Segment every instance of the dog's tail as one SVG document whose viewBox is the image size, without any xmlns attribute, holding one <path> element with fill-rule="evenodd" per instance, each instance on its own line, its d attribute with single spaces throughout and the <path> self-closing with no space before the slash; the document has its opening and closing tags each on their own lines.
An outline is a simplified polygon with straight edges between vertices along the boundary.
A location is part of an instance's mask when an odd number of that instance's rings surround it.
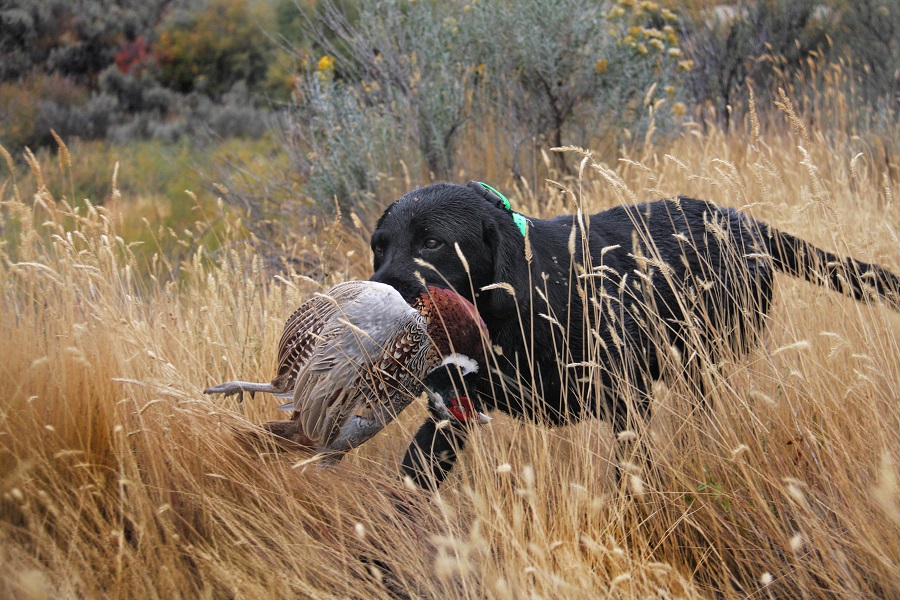
<svg viewBox="0 0 900 600">
<path fill-rule="evenodd" d="M 838 291 L 857 300 L 863 301 L 870 298 L 879 297 L 895 310 L 900 311 L 900 277 L 880 266 L 863 262 L 851 257 L 842 257 L 823 250 L 806 241 L 766 225 L 762 225 L 762 232 L 775 268 L 785 273 L 802 278 L 821 286 Z"/>
</svg>

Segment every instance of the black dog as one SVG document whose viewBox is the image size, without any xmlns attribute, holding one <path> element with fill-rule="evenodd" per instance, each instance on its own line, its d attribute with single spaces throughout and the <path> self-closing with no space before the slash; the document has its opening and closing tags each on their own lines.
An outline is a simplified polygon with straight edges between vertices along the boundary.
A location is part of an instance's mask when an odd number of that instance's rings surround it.
<svg viewBox="0 0 900 600">
<path fill-rule="evenodd" d="M 428 285 L 453 288 L 476 304 L 497 351 L 479 384 L 478 397 L 482 407 L 550 424 L 560 424 L 594 416 L 610 420 L 616 433 L 626 429 L 633 410 L 646 417 L 651 383 L 674 366 L 692 376 L 698 396 L 704 393 L 701 372 L 725 352 L 745 352 L 765 324 L 772 299 L 774 271 L 781 271 L 837 290 L 860 300 L 877 295 L 899 310 L 900 278 L 881 267 L 833 255 L 732 209 L 686 197 L 615 208 L 581 219 L 572 214 L 548 220 L 525 218 L 511 211 L 507 200 L 491 187 L 474 182 L 466 186 L 439 184 L 415 190 L 391 205 L 379 220 L 371 241 L 374 258 L 374 280 L 392 285 L 406 298 L 414 298 Z M 452 467 L 466 432 L 450 427 L 439 428 L 432 417 L 420 429 L 404 460 L 404 471 L 421 485 L 440 483 Z"/>
</svg>

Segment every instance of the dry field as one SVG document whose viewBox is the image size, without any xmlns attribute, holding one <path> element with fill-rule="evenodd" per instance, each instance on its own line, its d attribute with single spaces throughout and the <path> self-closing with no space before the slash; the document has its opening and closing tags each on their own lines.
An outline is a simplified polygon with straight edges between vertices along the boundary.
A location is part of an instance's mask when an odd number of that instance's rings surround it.
<svg viewBox="0 0 900 600">
<path fill-rule="evenodd" d="M 202 395 L 203 387 L 229 378 L 269 380 L 284 316 L 319 287 L 300 273 L 266 273 L 234 216 L 223 230 L 222 252 L 211 262 L 191 231 L 176 233 L 195 258 L 173 265 L 164 257 L 142 266 L 116 228 L 131 199 L 114 196 L 108 208 L 71 209 L 64 185 L 40 185 L 69 164 L 63 148 L 59 164 L 31 164 L 31 175 L 3 173 L 0 260 L 0 596 L 8 598 L 104 597 L 499 598 L 693 597 L 754 598 L 900 597 L 900 315 L 878 302 L 858 303 L 804 282 L 779 276 L 771 322 L 762 347 L 710 374 L 715 387 L 709 410 L 698 412 L 682 385 L 656 386 L 653 418 L 644 433 L 656 466 L 627 478 L 630 494 L 614 489 L 611 429 L 599 420 L 554 430 L 501 417 L 476 432 L 452 476 L 436 496 L 408 489 L 397 477 L 400 457 L 424 412 L 419 404 L 332 471 L 319 471 L 300 456 L 245 442 L 250 425 L 277 417 L 271 396 L 237 401 Z M 764 135 L 688 130 L 677 143 L 607 166 L 585 159 L 581 176 L 564 181 L 571 193 L 520 187 L 512 194 L 521 211 L 540 216 L 684 193 L 735 206 L 818 245 L 900 271 L 900 205 L 878 141 L 834 131 L 806 131 L 787 117 Z M 308 250 L 328 262 L 326 285 L 370 274 L 365 228 L 341 224 L 308 241 Z M 515 182 L 495 182 L 512 193 Z"/>
</svg>

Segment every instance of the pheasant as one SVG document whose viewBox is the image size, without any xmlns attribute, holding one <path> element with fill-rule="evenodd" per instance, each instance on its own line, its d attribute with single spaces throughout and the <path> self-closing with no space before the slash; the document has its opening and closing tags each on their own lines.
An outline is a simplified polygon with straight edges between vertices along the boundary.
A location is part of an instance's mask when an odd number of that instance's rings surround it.
<svg viewBox="0 0 900 600">
<path fill-rule="evenodd" d="M 375 281 L 351 281 L 334 286 L 327 294 L 318 294 L 303 304 L 287 319 L 279 345 L 277 374 L 269 384 L 238 381 L 227 382 L 204 390 L 205 394 L 233 394 L 265 392 L 294 401 L 286 407 L 292 410 L 291 420 L 264 424 L 270 432 L 339 459 L 344 453 L 371 438 L 405 409 L 424 387 L 432 413 L 455 424 L 471 421 L 486 422 L 491 418 L 476 411 L 464 388 L 474 389 L 473 379 L 484 361 L 484 341 L 488 337 L 486 326 L 470 303 L 452 290 L 430 287 L 409 305 L 394 288 Z"/>
</svg>

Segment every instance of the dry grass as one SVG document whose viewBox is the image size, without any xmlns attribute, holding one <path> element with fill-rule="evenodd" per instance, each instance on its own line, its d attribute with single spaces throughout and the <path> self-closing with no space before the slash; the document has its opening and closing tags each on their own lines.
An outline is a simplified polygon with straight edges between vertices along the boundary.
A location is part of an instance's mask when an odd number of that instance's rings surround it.
<svg viewBox="0 0 900 600">
<path fill-rule="evenodd" d="M 2 185 L 2 351 L 0 415 L 0 593 L 5 597 L 477 597 L 515 598 L 672 597 L 888 597 L 900 594 L 900 409 L 900 316 L 877 304 L 860 304 L 800 281 L 779 278 L 770 329 L 763 347 L 709 375 L 714 386 L 711 410 L 698 412 L 682 385 L 657 386 L 648 439 L 657 467 L 627 478 L 630 495 L 613 489 L 611 431 L 599 420 L 552 430 L 499 417 L 477 433 L 439 496 L 406 490 L 397 479 L 399 457 L 423 413 L 418 405 L 333 471 L 298 465 L 302 457 L 247 446 L 240 433 L 275 416 L 271 397 L 237 403 L 200 394 L 206 384 L 230 378 L 269 379 L 284 317 L 316 287 L 298 274 L 271 278 L 248 247 L 239 243 L 215 265 L 205 260 L 202 248 L 185 264 L 169 265 L 162 256 L 150 274 L 139 274 L 129 242 L 116 236 L 115 215 L 102 208 L 75 211 L 39 185 L 36 189 L 19 189 L 13 176 Z M 829 249 L 899 270 L 898 205 L 883 163 L 868 150 L 876 141 L 782 126 L 786 133 L 740 136 L 690 131 L 672 148 L 656 148 L 607 168 L 585 160 L 582 177 L 564 182 L 570 193 L 519 188 L 517 208 L 537 216 L 683 193 L 738 207 Z M 341 239 L 309 242 L 330 265 L 331 282 L 369 275 L 364 231 L 347 229 Z M 236 221 L 223 234 L 243 237 Z"/>
</svg>

